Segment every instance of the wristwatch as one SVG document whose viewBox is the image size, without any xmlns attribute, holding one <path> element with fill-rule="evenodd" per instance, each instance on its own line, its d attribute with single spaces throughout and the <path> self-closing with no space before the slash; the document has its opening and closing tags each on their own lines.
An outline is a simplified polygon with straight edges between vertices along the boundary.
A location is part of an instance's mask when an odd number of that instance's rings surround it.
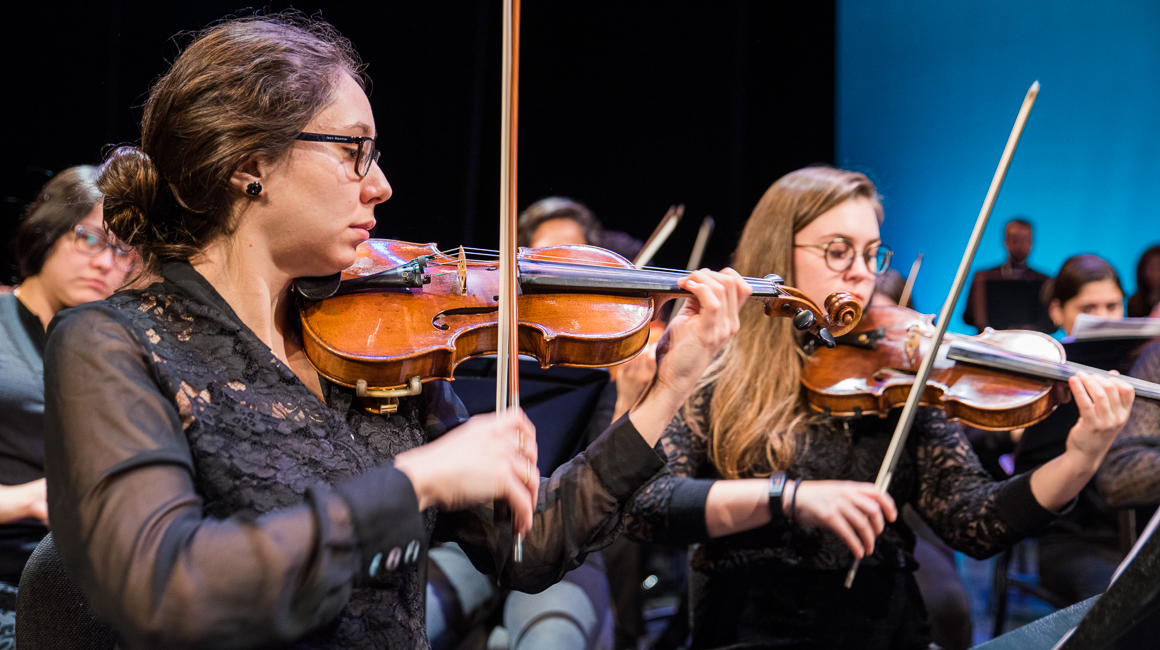
<svg viewBox="0 0 1160 650">
<path fill-rule="evenodd" d="M 782 502 L 782 498 L 787 482 L 786 474 L 783 472 L 775 472 L 770 476 L 769 483 L 769 495 L 768 506 L 771 516 L 771 521 L 779 521 L 785 519 Z"/>
</svg>

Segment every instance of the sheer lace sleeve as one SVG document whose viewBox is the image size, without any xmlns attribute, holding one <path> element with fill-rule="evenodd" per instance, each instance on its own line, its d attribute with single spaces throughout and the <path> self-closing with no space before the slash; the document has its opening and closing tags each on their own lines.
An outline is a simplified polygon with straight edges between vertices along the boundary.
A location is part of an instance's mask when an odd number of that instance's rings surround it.
<svg viewBox="0 0 1160 650">
<path fill-rule="evenodd" d="M 388 466 L 374 469 L 333 490 L 324 485 L 307 488 L 305 503 L 261 514 L 245 513 L 217 519 L 206 514 L 204 500 L 195 488 L 194 465 L 178 407 L 161 387 L 166 384 L 154 349 L 116 311 L 93 305 L 71 311 L 54 321 L 45 359 L 47 472 L 52 523 L 62 561 L 102 618 L 110 621 L 128 647 L 255 647 L 286 643 L 340 614 L 363 567 L 361 551 L 395 541 L 395 536 L 418 539 L 425 533 L 414 493 L 404 475 Z"/>
<path fill-rule="evenodd" d="M 1106 456 L 1097 475 L 1097 487 L 1109 506 L 1116 508 L 1156 504 L 1160 496 L 1160 402 L 1138 398 L 1134 402 L 1129 419 Z M 1160 384 L 1160 340 L 1147 346 L 1130 371 L 1131 376 Z"/>
<path fill-rule="evenodd" d="M 628 505 L 635 493 L 646 483 L 664 469 L 664 463 L 625 416 L 612 425 L 583 452 L 542 480 L 532 529 L 525 539 L 523 562 L 512 562 L 513 538 L 509 522 L 497 522 L 494 510 L 486 505 L 455 512 L 441 512 L 436 523 L 435 538 L 458 542 L 477 568 L 496 577 L 502 587 L 535 593 L 557 582 L 569 571 L 583 563 L 587 554 L 608 545 L 622 530 Z"/>
<path fill-rule="evenodd" d="M 941 410 L 923 408 L 918 414 L 913 433 L 917 438 L 916 455 L 920 486 L 916 501 L 917 509 L 931 525 L 933 530 L 952 547 L 975 558 L 984 558 L 996 553 L 1024 537 L 1034 535 L 1057 516 L 1039 505 L 1030 491 L 1030 474 L 1021 475 L 1002 482 L 994 481 L 982 468 L 959 424 L 947 422 Z"/>
<path fill-rule="evenodd" d="M 685 418 L 685 408 L 667 426 L 659 443 L 667 459 L 666 471 L 641 491 L 631 507 L 627 530 L 628 535 L 638 540 L 678 545 L 685 545 L 709 539 L 705 518 L 705 508 L 708 492 L 715 480 L 714 470 L 708 459 L 707 440 L 703 437 L 694 433 Z M 709 391 L 701 391 L 693 400 L 691 415 L 703 422 L 708 405 Z"/>
</svg>

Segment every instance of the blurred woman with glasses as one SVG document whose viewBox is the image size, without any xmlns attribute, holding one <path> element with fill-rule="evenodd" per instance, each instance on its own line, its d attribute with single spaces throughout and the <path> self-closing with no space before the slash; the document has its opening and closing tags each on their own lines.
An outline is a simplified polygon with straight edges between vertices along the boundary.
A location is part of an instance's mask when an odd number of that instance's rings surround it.
<svg viewBox="0 0 1160 650">
<path fill-rule="evenodd" d="M 96 168 L 82 165 L 60 172 L 40 191 L 19 227 L 15 242 L 18 269 L 23 280 L 12 293 L 0 295 L 0 493 L 0 647 L 12 628 L 5 626 L 2 618 L 14 611 L 13 594 L 28 556 L 46 532 L 47 512 L 45 483 L 43 354 L 47 326 L 58 311 L 107 297 L 121 285 L 135 258 L 132 251 L 107 234 L 103 223 L 101 194 L 95 186 Z"/>
<path fill-rule="evenodd" d="M 628 526 L 628 534 L 649 541 L 699 545 L 692 557 L 693 648 L 927 648 L 931 638 L 927 616 L 914 577 L 914 534 L 898 516 L 898 506 L 908 502 L 950 546 L 976 557 L 987 556 L 1042 528 L 1073 499 L 1096 468 L 1128 414 L 1134 393 L 1123 382 L 1087 377 L 1070 382 L 1085 415 L 1072 432 L 1068 458 L 1004 482 L 995 482 L 980 466 L 958 424 L 947 422 L 942 411 L 922 408 L 888 494 L 880 494 L 872 485 L 893 433 L 897 416 L 844 419 L 812 412 L 801 402 L 800 373 L 809 351 L 787 320 L 767 318 L 758 304 L 742 308 L 740 332 L 726 346 L 662 439 L 670 470 L 637 494 Z M 810 167 L 793 172 L 774 182 L 754 209 L 735 253 L 735 267 L 746 276 L 780 275 L 820 304 L 831 292 L 848 291 L 866 306 L 874 293 L 876 275 L 887 270 L 891 253 L 879 237 L 883 211 L 875 186 L 862 174 L 825 167 Z M 842 586 L 853 558 L 864 558 L 851 590 Z"/>
</svg>

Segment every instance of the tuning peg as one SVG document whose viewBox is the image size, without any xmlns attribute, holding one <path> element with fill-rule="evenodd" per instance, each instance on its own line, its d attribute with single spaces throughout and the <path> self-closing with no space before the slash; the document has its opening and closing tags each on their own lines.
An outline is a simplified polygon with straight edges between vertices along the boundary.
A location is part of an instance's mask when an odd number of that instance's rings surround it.
<svg viewBox="0 0 1160 650">
<path fill-rule="evenodd" d="M 799 309 L 795 315 L 792 322 L 795 328 L 800 331 L 805 331 L 811 329 L 816 323 L 816 319 L 812 312 L 805 309 Z"/>
<path fill-rule="evenodd" d="M 825 328 L 819 328 L 818 336 L 828 348 L 832 348 L 836 347 L 836 341 L 832 334 Z"/>
</svg>

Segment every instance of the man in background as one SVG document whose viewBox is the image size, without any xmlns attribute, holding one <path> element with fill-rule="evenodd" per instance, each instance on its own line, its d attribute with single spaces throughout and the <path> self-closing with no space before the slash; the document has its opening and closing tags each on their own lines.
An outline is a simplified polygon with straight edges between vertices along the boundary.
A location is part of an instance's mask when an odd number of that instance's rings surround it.
<svg viewBox="0 0 1160 650">
<path fill-rule="evenodd" d="M 1020 216 L 1008 221 L 1005 228 L 1004 243 L 1008 253 L 1008 260 L 1000 266 L 978 272 L 975 276 L 968 294 L 964 320 L 967 324 L 976 327 L 980 332 L 989 326 L 993 326 L 987 312 L 987 282 L 994 280 L 1012 280 L 1034 282 L 1044 282 L 1050 277 L 1027 266 L 1027 260 L 1031 251 L 1033 230 L 1031 224 L 1024 218 Z"/>
</svg>

